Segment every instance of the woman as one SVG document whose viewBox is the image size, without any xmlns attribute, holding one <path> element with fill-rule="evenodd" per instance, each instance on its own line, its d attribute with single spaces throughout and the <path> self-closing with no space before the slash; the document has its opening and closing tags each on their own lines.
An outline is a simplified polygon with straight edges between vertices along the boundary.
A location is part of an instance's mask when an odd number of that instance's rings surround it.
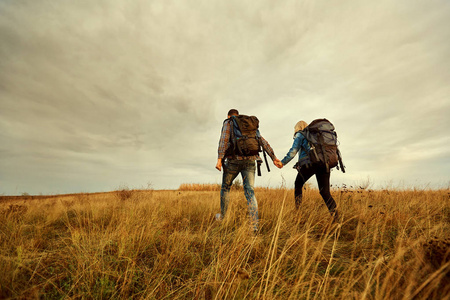
<svg viewBox="0 0 450 300">
<path fill-rule="evenodd" d="M 312 175 L 316 175 L 316 177 L 320 193 L 335 221 L 337 221 L 338 215 L 336 208 L 336 204 L 330 193 L 330 173 L 326 166 L 322 163 L 312 164 L 307 154 L 310 149 L 308 142 L 302 133 L 302 130 L 309 125 L 304 121 L 299 121 L 294 128 L 294 141 L 291 148 L 284 158 L 280 162 L 276 163 L 277 167 L 281 168 L 292 160 L 299 151 L 297 167 L 298 173 L 295 182 L 295 205 L 298 210 L 302 200 L 302 190 L 303 186 Z"/>
</svg>

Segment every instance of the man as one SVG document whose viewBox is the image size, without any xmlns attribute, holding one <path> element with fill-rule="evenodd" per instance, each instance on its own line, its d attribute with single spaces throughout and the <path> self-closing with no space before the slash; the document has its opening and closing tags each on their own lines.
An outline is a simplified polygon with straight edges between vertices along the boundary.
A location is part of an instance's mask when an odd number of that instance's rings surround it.
<svg viewBox="0 0 450 300">
<path fill-rule="evenodd" d="M 221 214 L 218 214 L 218 219 L 222 219 L 225 215 L 228 207 L 229 199 L 229 193 L 233 180 L 241 173 L 243 182 L 244 192 L 248 205 L 254 233 L 258 230 L 258 207 L 254 191 L 254 186 L 256 166 L 255 161 L 262 161 L 258 154 L 250 155 L 243 155 L 234 147 L 232 139 L 233 123 L 232 116 L 239 116 L 239 112 L 235 109 L 231 109 L 228 113 L 228 118 L 224 121 L 219 142 L 218 153 L 218 158 L 216 166 L 217 170 L 221 171 L 223 165 L 223 176 L 220 197 Z M 267 141 L 260 135 L 258 129 L 257 134 L 260 140 L 260 144 L 270 157 L 275 164 L 280 162 L 275 155 L 273 150 Z"/>
</svg>

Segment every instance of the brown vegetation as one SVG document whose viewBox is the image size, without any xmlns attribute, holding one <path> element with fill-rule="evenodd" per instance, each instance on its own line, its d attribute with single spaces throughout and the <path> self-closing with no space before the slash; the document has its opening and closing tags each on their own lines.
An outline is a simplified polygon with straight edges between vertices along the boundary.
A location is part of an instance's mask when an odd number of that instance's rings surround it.
<svg viewBox="0 0 450 300">
<path fill-rule="evenodd" d="M 120 191 L 98 194 L 66 195 L 29 200 L 7 199 L 0 200 L 0 298 L 25 299 L 31 298 L 150 299 L 450 299 L 450 254 L 449 250 L 450 214 L 450 191 L 378 191 L 335 188 L 332 192 L 340 208 L 342 224 L 333 224 L 317 190 L 307 187 L 300 212 L 294 209 L 293 190 L 260 188 L 257 192 L 260 215 L 260 233 L 254 237 L 249 229 L 246 204 L 242 190 L 232 192 L 229 213 L 222 222 L 214 221 L 214 214 L 219 211 L 219 196 L 216 188 L 191 186 L 195 190 L 180 187 L 178 191 Z"/>
<path fill-rule="evenodd" d="M 178 191 L 215 191 L 219 192 L 221 188 L 221 184 L 208 184 L 188 183 L 184 183 L 186 184 L 181 184 L 178 189 Z M 242 190 L 243 186 L 242 182 L 239 180 L 235 180 L 231 186 L 231 190 L 234 191 Z M 273 188 L 263 187 L 255 187 L 255 191 L 257 192 L 264 191 L 273 190 Z"/>
</svg>

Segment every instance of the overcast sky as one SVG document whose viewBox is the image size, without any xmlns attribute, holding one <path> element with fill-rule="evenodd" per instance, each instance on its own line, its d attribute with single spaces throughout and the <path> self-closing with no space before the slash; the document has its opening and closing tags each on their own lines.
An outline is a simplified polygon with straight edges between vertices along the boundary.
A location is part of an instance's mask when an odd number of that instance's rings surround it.
<svg viewBox="0 0 450 300">
<path fill-rule="evenodd" d="M 217 148 L 222 123 L 230 107 L 259 118 L 261 131 L 281 160 L 292 145 L 293 126 L 299 121 L 325 117 L 335 123 L 347 172 L 332 171 L 331 183 L 353 185 L 370 181 L 374 187 L 448 188 L 450 180 L 450 0 L 311 1 L 205 1 L 37 0 L 0 0 L 0 195 L 110 191 L 120 187 L 145 188 L 150 184 L 157 189 L 176 188 L 182 183 L 221 183 L 221 173 L 216 170 Z M 283 178 L 291 188 L 296 174 L 292 162 L 280 171 L 271 163 L 271 173 L 263 167 L 263 176 L 256 179 L 257 186 L 280 186 Z"/>
</svg>

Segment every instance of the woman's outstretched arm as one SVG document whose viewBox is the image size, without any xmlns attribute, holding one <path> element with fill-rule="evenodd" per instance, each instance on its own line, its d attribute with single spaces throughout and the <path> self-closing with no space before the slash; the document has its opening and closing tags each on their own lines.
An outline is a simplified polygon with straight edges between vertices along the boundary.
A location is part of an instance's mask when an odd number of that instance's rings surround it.
<svg viewBox="0 0 450 300">
<path fill-rule="evenodd" d="M 299 133 L 298 132 L 295 136 L 294 141 L 292 146 L 286 155 L 281 161 L 283 165 L 285 165 L 291 161 L 295 156 L 298 152 L 300 150 L 303 138 L 303 135 Z"/>
</svg>

